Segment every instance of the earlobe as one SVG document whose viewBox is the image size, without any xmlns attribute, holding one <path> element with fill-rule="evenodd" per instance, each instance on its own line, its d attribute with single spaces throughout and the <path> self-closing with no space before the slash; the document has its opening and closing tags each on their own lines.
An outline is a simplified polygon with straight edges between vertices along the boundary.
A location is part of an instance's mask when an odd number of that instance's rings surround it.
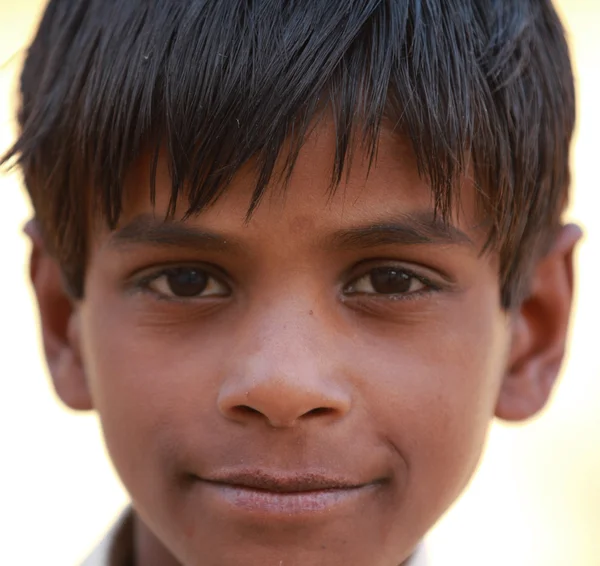
<svg viewBox="0 0 600 566">
<path fill-rule="evenodd" d="M 79 311 L 76 303 L 68 294 L 64 286 L 59 266 L 46 250 L 35 221 L 30 221 L 24 229 L 32 243 L 30 263 L 30 277 L 37 298 L 43 344 L 49 370 L 57 394 L 66 405 L 75 410 L 89 410 L 93 408 L 80 353 L 80 336 Z"/>
<path fill-rule="evenodd" d="M 583 233 L 577 226 L 568 225 L 562 227 L 551 250 L 537 264 L 532 275 L 529 294 L 513 315 L 512 343 L 507 371 L 501 387 L 496 409 L 496 416 L 502 419 L 512 421 L 524 420 L 533 416 L 544 408 L 550 396 L 559 374 L 565 351 L 573 293 L 573 252 Z"/>
</svg>

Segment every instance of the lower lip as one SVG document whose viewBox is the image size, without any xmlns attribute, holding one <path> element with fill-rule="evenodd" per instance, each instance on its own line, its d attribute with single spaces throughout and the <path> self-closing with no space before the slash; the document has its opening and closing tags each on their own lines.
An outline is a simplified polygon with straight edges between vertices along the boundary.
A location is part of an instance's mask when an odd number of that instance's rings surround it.
<svg viewBox="0 0 600 566">
<path fill-rule="evenodd" d="M 209 483 L 204 483 L 213 495 L 226 505 L 248 513 L 255 513 L 266 515 L 291 517 L 302 515 L 329 513 L 334 510 L 356 502 L 375 487 L 371 485 L 344 489 L 321 490 L 302 492 L 275 492 L 225 484 Z"/>
</svg>

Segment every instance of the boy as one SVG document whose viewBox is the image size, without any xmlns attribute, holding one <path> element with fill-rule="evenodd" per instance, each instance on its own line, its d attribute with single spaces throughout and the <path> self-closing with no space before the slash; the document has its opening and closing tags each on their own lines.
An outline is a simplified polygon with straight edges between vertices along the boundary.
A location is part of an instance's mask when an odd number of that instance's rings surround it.
<svg viewBox="0 0 600 566">
<path fill-rule="evenodd" d="M 491 419 L 524 420 L 544 408 L 563 358 L 573 286 L 572 254 L 581 232 L 560 222 L 569 188 L 569 149 L 574 123 L 573 80 L 563 30 L 549 0 L 315 0 L 302 2 L 258 0 L 51 0 L 28 54 L 22 77 L 21 135 L 8 157 L 20 165 L 37 216 L 27 228 L 32 240 L 31 276 L 38 301 L 45 352 L 56 390 L 68 407 L 99 412 L 110 456 L 132 499 L 132 509 L 87 564 L 151 566 L 307 565 L 388 566 L 424 564 L 420 541 L 466 486 L 476 466 Z"/>
</svg>

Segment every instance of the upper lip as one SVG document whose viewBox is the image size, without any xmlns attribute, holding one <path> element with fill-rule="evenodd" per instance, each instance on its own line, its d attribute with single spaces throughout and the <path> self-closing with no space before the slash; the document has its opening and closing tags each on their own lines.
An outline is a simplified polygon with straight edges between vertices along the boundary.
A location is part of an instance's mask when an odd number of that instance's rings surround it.
<svg viewBox="0 0 600 566">
<path fill-rule="evenodd" d="M 347 478 L 318 472 L 306 472 L 296 473 L 267 471 L 259 469 L 225 471 L 199 479 L 213 483 L 222 484 L 243 488 L 282 493 L 295 493 L 316 491 L 357 489 L 373 482 L 357 482 Z"/>
</svg>

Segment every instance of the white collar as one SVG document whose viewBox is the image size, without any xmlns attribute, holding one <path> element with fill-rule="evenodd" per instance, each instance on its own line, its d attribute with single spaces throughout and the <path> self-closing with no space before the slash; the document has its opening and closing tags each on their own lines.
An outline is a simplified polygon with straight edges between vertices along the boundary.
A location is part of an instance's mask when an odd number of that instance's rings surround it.
<svg viewBox="0 0 600 566">
<path fill-rule="evenodd" d="M 428 566 L 429 563 L 425 546 L 422 542 L 417 548 L 405 566 Z"/>
<path fill-rule="evenodd" d="M 129 507 L 121 515 L 114 525 L 88 558 L 80 566 L 124 566 L 130 563 L 130 559 L 133 551 L 132 545 L 133 541 L 133 513 Z"/>
</svg>

